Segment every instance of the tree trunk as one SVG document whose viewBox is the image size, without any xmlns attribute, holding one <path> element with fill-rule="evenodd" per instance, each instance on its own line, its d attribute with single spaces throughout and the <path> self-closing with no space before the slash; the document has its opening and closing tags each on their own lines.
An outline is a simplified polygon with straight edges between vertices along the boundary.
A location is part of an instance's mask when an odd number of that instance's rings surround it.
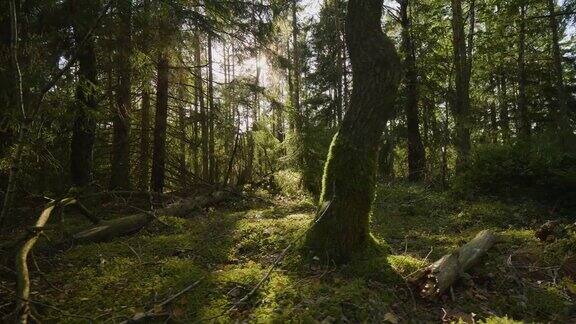
<svg viewBox="0 0 576 324">
<path fill-rule="evenodd" d="M 501 75 L 500 78 L 499 94 L 500 100 L 500 123 L 503 143 L 508 143 L 510 140 L 510 121 L 508 104 L 507 81 L 505 75 Z"/>
<path fill-rule="evenodd" d="M 158 61 L 157 72 L 156 109 L 154 135 L 152 167 L 151 184 L 151 188 L 153 192 L 162 193 L 164 188 L 165 182 L 166 145 L 166 134 L 167 122 L 168 100 L 169 78 L 169 61 L 167 53 L 162 53 Z"/>
<path fill-rule="evenodd" d="M 294 111 L 294 125 L 296 133 L 300 133 L 302 129 L 302 120 L 300 104 L 300 74 L 301 70 L 300 65 L 300 52 L 298 39 L 299 35 L 299 29 L 297 17 L 297 0 L 292 0 L 292 39 L 293 49 L 292 76 L 293 80 L 292 85 L 292 107 Z"/>
<path fill-rule="evenodd" d="M 409 172 L 408 177 L 410 181 L 418 181 L 422 180 L 425 174 L 426 165 L 425 156 L 425 150 L 422 141 L 419 128 L 418 102 L 419 98 L 418 85 L 418 78 L 415 53 L 410 27 L 409 8 L 409 0 L 402 0 L 400 4 L 400 9 L 402 28 L 402 46 L 404 53 L 404 66 L 405 72 L 406 94 L 405 112 L 407 120 L 408 158 L 408 166 Z"/>
<path fill-rule="evenodd" d="M 110 189 L 130 189 L 130 156 L 129 137 L 130 121 L 131 99 L 131 66 L 130 62 L 131 54 L 131 0 L 118 0 L 117 7 L 119 18 L 118 35 L 117 39 L 118 45 L 117 66 L 118 80 L 118 84 L 116 96 L 116 104 L 113 121 L 113 134 L 112 157 Z"/>
<path fill-rule="evenodd" d="M 470 100 L 469 96 L 470 78 L 470 62 L 467 53 L 471 53 L 472 45 L 470 43 L 467 51 L 464 29 L 464 23 L 461 0 L 451 0 L 452 8 L 453 51 L 455 68 L 455 95 L 453 109 L 455 124 L 455 143 L 457 154 L 456 167 L 459 172 L 466 163 L 471 146 L 470 141 Z M 470 12 L 474 12 L 473 6 Z M 472 14 L 470 19 L 474 20 Z"/>
<path fill-rule="evenodd" d="M 350 108 L 344 117 L 340 131 L 334 138 L 327 158 L 320 202 L 322 207 L 306 238 L 306 247 L 310 249 L 313 255 L 334 260 L 336 262 L 345 262 L 356 253 L 365 250 L 371 242 L 369 232 L 369 215 L 374 194 L 375 179 L 378 162 L 378 154 L 382 133 L 388 120 L 394 114 L 393 105 L 401 75 L 400 61 L 393 43 L 381 30 L 382 0 L 353 0 L 348 2 L 348 9 L 346 25 L 346 39 L 353 72 L 353 88 Z"/>
<path fill-rule="evenodd" d="M 183 190 L 186 189 L 186 175 L 187 171 L 186 164 L 186 143 L 187 139 L 186 128 L 186 119 L 185 102 L 187 101 L 186 90 L 186 80 L 185 76 L 184 71 L 180 71 L 179 79 L 178 92 L 178 97 L 180 101 L 178 104 L 178 133 L 179 139 L 178 143 L 179 147 L 178 152 L 178 176 L 180 179 L 179 187 Z"/>
<path fill-rule="evenodd" d="M 148 87 L 148 82 L 145 80 L 143 87 L 141 108 L 140 131 L 140 148 L 138 188 L 143 191 L 147 191 L 149 187 L 148 178 L 149 180 L 150 154 L 150 90 Z"/>
<path fill-rule="evenodd" d="M 117 7 L 119 18 L 118 34 L 117 41 L 120 46 L 118 48 L 117 61 L 118 85 L 116 95 L 116 104 L 114 112 L 111 176 L 110 185 L 111 189 L 129 189 L 130 185 L 129 138 L 130 118 L 129 114 L 131 109 L 131 66 L 130 62 L 131 50 L 131 2 L 126 0 L 122 0 L 117 2 Z"/>
<path fill-rule="evenodd" d="M 209 180 L 209 141 L 207 113 L 204 98 L 204 91 L 202 75 L 202 67 L 201 46 L 200 33 L 197 31 L 195 35 L 195 62 L 196 66 L 195 75 L 195 81 L 196 95 L 198 99 L 200 110 L 201 137 L 202 165 L 202 176 L 204 180 Z"/>
<path fill-rule="evenodd" d="M 95 137 L 96 123 L 94 117 L 94 113 L 97 109 L 96 93 L 97 89 L 97 68 L 94 37 L 90 36 L 78 50 L 78 60 L 79 64 L 78 75 L 78 83 L 76 88 L 75 111 L 71 144 L 71 152 L 70 159 L 72 184 L 76 187 L 83 187 L 89 185 L 92 179 L 93 165 L 93 149 Z M 94 12 L 98 12 L 90 5 L 91 1 L 71 0 L 70 3 L 73 20 L 74 38 L 76 44 L 80 44 L 88 31 L 91 20 L 87 18 Z"/>
<path fill-rule="evenodd" d="M 211 183 L 215 183 L 217 178 L 216 171 L 215 145 L 214 128 L 215 119 L 216 113 L 215 114 L 213 79 L 213 69 L 212 46 L 212 36 L 208 35 L 208 40 L 207 48 L 208 54 L 208 83 L 207 87 L 208 93 L 208 104 L 209 108 L 208 115 L 208 125 L 209 141 L 208 145 L 209 167 L 209 174 L 208 181 Z"/>
<path fill-rule="evenodd" d="M 525 59 L 526 37 L 526 21 L 525 23 L 527 4 L 522 4 L 519 8 L 520 12 L 518 54 L 518 107 L 520 123 L 519 128 L 521 138 L 525 140 L 529 138 L 531 133 L 531 127 L 527 104 L 526 91 L 526 78 Z"/>
<path fill-rule="evenodd" d="M 555 125 L 557 131 L 559 131 L 563 134 L 567 134 L 571 133 L 567 106 L 567 95 L 564 83 L 562 63 L 562 55 L 559 43 L 560 40 L 558 23 L 556 19 L 556 15 L 555 8 L 556 4 L 555 0 L 548 0 L 549 18 L 549 22 L 552 36 L 551 38 L 552 56 L 555 84 L 557 95 L 558 106 L 556 109 L 552 108 L 553 112 L 553 117 Z M 565 142 L 567 136 L 558 136 L 563 143 Z"/>
</svg>

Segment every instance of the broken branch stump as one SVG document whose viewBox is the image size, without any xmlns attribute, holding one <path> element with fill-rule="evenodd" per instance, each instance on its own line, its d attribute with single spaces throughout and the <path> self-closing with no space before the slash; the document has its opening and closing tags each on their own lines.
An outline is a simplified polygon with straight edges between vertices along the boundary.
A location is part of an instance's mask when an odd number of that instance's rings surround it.
<svg viewBox="0 0 576 324">
<path fill-rule="evenodd" d="M 472 240 L 452 253 L 445 255 L 437 261 L 423 269 L 419 270 L 408 278 L 408 281 L 418 287 L 420 295 L 425 298 L 434 298 L 439 296 L 444 292 L 465 272 L 475 265 L 488 250 L 492 247 L 496 240 L 495 234 L 488 230 L 483 230 L 476 235 Z"/>
</svg>

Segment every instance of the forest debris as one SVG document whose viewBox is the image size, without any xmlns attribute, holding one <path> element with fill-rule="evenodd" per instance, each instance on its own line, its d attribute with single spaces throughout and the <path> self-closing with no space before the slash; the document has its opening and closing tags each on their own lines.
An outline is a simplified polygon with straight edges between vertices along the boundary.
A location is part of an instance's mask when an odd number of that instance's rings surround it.
<svg viewBox="0 0 576 324">
<path fill-rule="evenodd" d="M 103 221 L 98 225 L 82 231 L 73 235 L 73 240 L 78 243 L 97 242 L 106 241 L 116 237 L 132 234 L 142 229 L 154 218 L 152 214 L 145 213 L 128 216 L 108 221 Z"/>
<path fill-rule="evenodd" d="M 150 310 L 140 313 L 135 314 L 133 317 L 126 321 L 122 322 L 122 324 L 131 323 L 135 323 L 147 320 L 154 317 L 166 315 L 163 311 L 164 307 L 166 306 L 179 297 L 190 290 L 198 285 L 205 277 L 202 278 L 184 288 L 177 293 L 169 297 L 160 303 L 153 306 Z"/>
<path fill-rule="evenodd" d="M 560 268 L 560 274 L 563 276 L 568 278 L 573 281 L 576 281 L 576 256 L 571 256 L 566 258 L 565 258 Z"/>
<path fill-rule="evenodd" d="M 94 227 L 89 228 L 73 235 L 73 240 L 78 243 L 97 242 L 106 241 L 119 236 L 129 235 L 139 231 L 147 225 L 155 217 L 153 213 L 143 211 L 141 213 L 124 217 L 109 221 L 104 221 Z M 215 191 L 205 195 L 188 198 L 169 205 L 165 208 L 155 211 L 159 213 L 174 216 L 183 217 L 196 210 L 222 202 L 228 199 L 230 195 L 225 191 Z"/>
<path fill-rule="evenodd" d="M 560 226 L 560 221 L 556 220 L 550 220 L 546 222 L 536 230 L 535 235 L 539 240 L 546 242 L 554 241 L 557 235 L 556 234 L 558 230 L 559 224 Z"/>
<path fill-rule="evenodd" d="M 483 230 L 476 235 L 472 240 L 454 252 L 446 255 L 437 261 L 427 267 L 420 270 L 408 278 L 408 281 L 418 287 L 421 296 L 425 298 L 434 298 L 439 296 L 447 289 L 466 271 L 476 264 L 479 260 L 495 242 L 496 238 L 492 232 L 488 230 Z"/>
<path fill-rule="evenodd" d="M 169 205 L 165 208 L 161 209 L 161 213 L 166 214 L 172 216 L 183 217 L 187 216 L 191 212 L 199 210 L 205 207 L 220 203 L 228 199 L 229 197 L 229 193 L 225 191 L 216 191 L 209 194 L 205 195 L 198 196 L 176 202 Z"/>
<path fill-rule="evenodd" d="M 393 313 L 391 312 L 389 312 L 385 314 L 383 319 L 386 323 L 387 322 L 394 324 L 396 324 L 400 321 L 398 321 L 398 317 Z"/>
<path fill-rule="evenodd" d="M 39 236 L 50 217 L 53 210 L 58 207 L 76 204 L 78 202 L 73 198 L 65 198 L 60 200 L 50 202 L 42 212 L 39 217 L 35 225 L 36 231 L 30 232 L 30 236 L 25 241 L 21 248 L 18 252 L 15 260 L 17 276 L 17 294 L 16 307 L 17 321 L 20 323 L 27 323 L 28 319 L 31 315 L 30 302 L 30 281 L 27 260 L 29 252 L 30 253 L 37 241 Z"/>
</svg>

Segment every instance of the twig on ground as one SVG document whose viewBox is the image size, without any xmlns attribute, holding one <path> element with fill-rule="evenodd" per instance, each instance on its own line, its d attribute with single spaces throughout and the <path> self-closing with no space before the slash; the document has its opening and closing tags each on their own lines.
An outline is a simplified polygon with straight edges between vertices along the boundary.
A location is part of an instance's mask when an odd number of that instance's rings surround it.
<svg viewBox="0 0 576 324">
<path fill-rule="evenodd" d="M 33 263 L 36 269 L 40 275 L 41 277 L 49 286 L 57 291 L 61 292 L 65 292 L 64 291 L 57 287 L 48 280 L 46 274 L 40 269 L 35 256 L 33 252 L 31 252 L 31 255 Z"/>
<path fill-rule="evenodd" d="M 205 277 L 203 277 L 184 288 L 177 293 L 169 297 L 160 303 L 154 306 L 157 307 L 162 308 L 169 304 L 177 298 L 190 290 L 198 285 Z M 138 313 L 131 318 L 121 323 L 123 324 L 132 323 L 136 323 L 150 318 L 158 315 L 154 308 L 143 313 Z"/>
</svg>

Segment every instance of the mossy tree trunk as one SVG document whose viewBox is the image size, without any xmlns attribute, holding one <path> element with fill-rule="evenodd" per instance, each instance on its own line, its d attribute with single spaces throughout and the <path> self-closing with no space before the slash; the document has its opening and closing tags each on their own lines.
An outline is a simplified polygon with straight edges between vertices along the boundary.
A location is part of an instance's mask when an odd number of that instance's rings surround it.
<svg viewBox="0 0 576 324">
<path fill-rule="evenodd" d="M 379 147 L 382 133 L 388 120 L 393 114 L 393 104 L 402 72 L 400 61 L 392 41 L 384 35 L 381 28 L 382 0 L 351 0 L 348 4 L 346 27 L 346 39 L 353 71 L 353 88 L 350 106 L 342 122 L 341 129 L 334 138 L 327 158 L 320 201 L 325 210 L 320 210 L 317 220 L 307 235 L 305 247 L 316 256 L 333 260 L 340 263 L 348 260 L 356 253 L 361 252 L 370 244 L 369 225 L 369 214 L 373 199 Z"/>
</svg>

